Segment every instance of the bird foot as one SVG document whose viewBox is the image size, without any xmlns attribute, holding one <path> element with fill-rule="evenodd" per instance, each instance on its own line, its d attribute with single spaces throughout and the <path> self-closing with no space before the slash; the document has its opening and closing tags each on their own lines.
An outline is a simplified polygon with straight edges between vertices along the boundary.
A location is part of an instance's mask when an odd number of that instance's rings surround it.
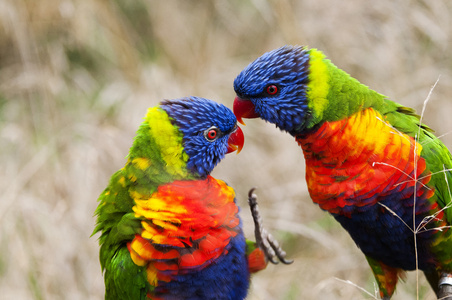
<svg viewBox="0 0 452 300">
<path fill-rule="evenodd" d="M 442 273 L 438 284 L 438 300 L 452 300 L 452 274 L 448 273 Z"/>
<path fill-rule="evenodd" d="M 250 207 L 254 222 L 255 226 L 255 237 L 257 246 L 263 251 L 266 257 L 270 262 L 274 264 L 278 264 L 278 260 L 285 264 L 289 264 L 293 263 L 293 260 L 286 260 L 286 253 L 281 247 L 278 242 L 263 226 L 263 221 L 261 216 L 259 210 L 257 202 L 257 196 L 254 192 L 256 188 L 251 188 L 248 194 L 248 202 Z M 277 258 L 276 260 L 275 255 Z"/>
</svg>

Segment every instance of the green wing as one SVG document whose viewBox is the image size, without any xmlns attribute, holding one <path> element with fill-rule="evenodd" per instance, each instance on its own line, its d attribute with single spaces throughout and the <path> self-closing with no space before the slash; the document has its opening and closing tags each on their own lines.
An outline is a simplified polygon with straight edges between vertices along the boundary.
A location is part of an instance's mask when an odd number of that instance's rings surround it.
<svg viewBox="0 0 452 300">
<path fill-rule="evenodd" d="M 451 205 L 452 171 L 447 171 L 452 169 L 452 157 L 449 151 L 441 141 L 433 134 L 433 130 L 424 124 L 420 124 L 420 118 L 413 109 L 404 107 L 391 101 L 385 100 L 385 108 L 389 110 L 382 113 L 386 116 L 387 121 L 399 131 L 415 138 L 422 147 L 421 157 L 425 159 L 427 167 L 430 171 L 432 175 L 429 185 L 435 188 L 434 202 L 435 200 L 441 208 Z M 452 209 L 445 209 L 444 212 L 448 223 L 452 224 Z"/>
<path fill-rule="evenodd" d="M 124 168 L 114 174 L 111 179 L 109 185 L 99 197 L 99 205 L 96 211 L 97 219 L 97 225 L 93 233 L 101 231 L 100 244 L 100 259 L 102 270 L 105 272 L 104 277 L 106 288 L 106 292 L 105 299 L 145 299 L 147 292 L 151 288 L 147 281 L 145 268 L 140 267 L 133 263 L 127 248 L 127 242 L 131 241 L 135 235 L 141 233 L 141 227 L 140 220 L 135 218 L 132 209 L 134 200 L 130 197 L 128 189 L 130 182 L 124 175 Z"/>
<path fill-rule="evenodd" d="M 137 299 L 146 299 L 148 293 L 152 288 L 148 282 L 145 268 L 137 266 L 132 260 L 129 252 L 126 246 L 122 246 L 116 251 L 111 259 L 107 264 L 105 270 L 105 279 L 106 291 L 105 300 L 128 299 L 132 300 Z"/>
</svg>

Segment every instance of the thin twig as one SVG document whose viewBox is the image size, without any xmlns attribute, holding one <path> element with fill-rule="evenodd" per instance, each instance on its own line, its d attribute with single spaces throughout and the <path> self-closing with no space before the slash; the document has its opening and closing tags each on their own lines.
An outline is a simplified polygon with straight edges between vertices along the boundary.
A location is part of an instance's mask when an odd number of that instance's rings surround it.
<svg viewBox="0 0 452 300">
<path fill-rule="evenodd" d="M 415 175 L 415 177 L 410 176 L 410 175 L 399 168 L 389 164 L 382 162 L 373 162 L 372 166 L 376 165 L 376 164 L 388 166 L 393 168 L 399 171 L 414 181 L 416 186 L 416 182 L 418 179 L 417 180 Z M 431 188 L 422 183 L 421 183 L 425 188 L 430 190 Z M 399 185 L 397 184 L 393 185 L 395 186 Z M 415 166 L 415 171 L 416 169 L 416 164 Z"/>
<path fill-rule="evenodd" d="M 431 139 L 425 142 L 426 143 L 421 143 L 422 146 L 428 145 L 429 144 L 435 140 L 438 139 L 438 140 L 447 135 L 452 134 L 452 131 L 448 131 L 450 132 L 447 132 L 443 134 L 438 136 L 434 136 L 434 139 Z"/>
<path fill-rule="evenodd" d="M 349 280 L 345 280 L 335 277 L 333 278 L 341 282 L 351 285 L 360 290 L 374 299 L 378 300 L 379 298 L 375 295 L 374 295 L 368 291 L 361 287 Z"/>
<path fill-rule="evenodd" d="M 414 233 L 416 232 L 395 212 L 387 206 L 386 205 L 379 202 L 377 203 L 387 209 L 390 213 L 397 217 L 408 229 Z"/>
<path fill-rule="evenodd" d="M 452 169 L 444 169 L 444 170 L 432 173 L 429 174 L 421 177 L 418 177 L 418 181 L 426 178 L 430 176 L 431 176 L 443 173 L 450 171 L 452 171 Z M 397 186 L 406 183 L 413 181 L 411 180 L 407 180 L 394 184 L 394 186 Z M 426 188 L 430 189 L 432 189 L 427 186 L 425 186 Z"/>
<path fill-rule="evenodd" d="M 397 134 L 408 141 L 411 144 L 409 145 L 413 145 L 411 139 L 407 137 L 407 135 L 400 131 L 396 128 L 390 124 L 383 120 L 377 116 L 376 118 L 380 121 L 385 125 L 389 127 L 395 131 L 396 131 Z"/>
<path fill-rule="evenodd" d="M 428 101 L 430 100 L 432 93 L 436 86 L 438 82 L 440 77 L 439 76 L 435 83 L 430 90 L 424 102 L 419 121 L 418 131 L 415 137 L 415 141 L 416 141 L 414 149 L 413 157 L 414 161 L 414 174 L 415 180 L 414 184 L 413 207 L 413 229 L 417 228 L 416 227 L 416 195 L 417 187 L 416 189 L 417 181 L 417 170 L 418 160 L 416 156 L 419 139 L 421 133 L 422 125 L 422 121 Z M 414 241 L 415 253 L 416 275 L 416 299 L 419 299 L 419 263 L 418 259 L 417 238 L 417 232 L 415 231 L 413 235 Z"/>
</svg>

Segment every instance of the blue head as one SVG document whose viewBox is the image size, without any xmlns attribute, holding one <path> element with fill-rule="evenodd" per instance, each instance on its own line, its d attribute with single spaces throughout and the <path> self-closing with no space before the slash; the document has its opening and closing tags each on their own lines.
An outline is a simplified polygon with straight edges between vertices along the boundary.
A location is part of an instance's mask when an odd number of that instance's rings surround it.
<svg viewBox="0 0 452 300">
<path fill-rule="evenodd" d="M 243 146 L 244 138 L 241 130 L 236 123 L 236 118 L 230 109 L 223 105 L 207 99 L 196 97 L 189 97 L 180 99 L 163 101 L 159 106 L 167 112 L 173 124 L 177 125 L 179 129 L 183 134 L 183 142 L 184 150 L 189 157 L 187 164 L 187 169 L 194 173 L 204 177 L 209 174 L 220 160 L 224 158 L 225 154 L 236 150 L 240 151 Z"/>
<path fill-rule="evenodd" d="M 234 104 L 234 111 L 240 123 L 243 116 L 248 118 L 259 117 L 271 123 L 274 123 L 280 129 L 293 133 L 297 133 L 304 129 L 306 123 L 310 115 L 307 104 L 306 91 L 308 82 L 309 64 L 309 54 L 303 47 L 285 46 L 264 54 L 249 65 L 238 75 L 234 81 L 234 88 L 237 95 Z"/>
</svg>

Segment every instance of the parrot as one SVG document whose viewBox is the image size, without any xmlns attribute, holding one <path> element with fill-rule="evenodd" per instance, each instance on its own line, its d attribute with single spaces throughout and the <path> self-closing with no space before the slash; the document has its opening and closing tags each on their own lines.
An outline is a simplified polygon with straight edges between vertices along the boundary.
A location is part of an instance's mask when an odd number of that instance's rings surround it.
<svg viewBox="0 0 452 300">
<path fill-rule="evenodd" d="M 452 157 L 448 149 L 421 120 L 414 109 L 406 107 L 371 89 L 336 66 L 319 50 L 302 46 L 287 45 L 263 54 L 241 71 L 233 83 L 236 96 L 233 103 L 233 110 L 239 122 L 244 124 L 242 118 L 260 118 L 293 136 L 305 156 L 305 177 L 310 197 L 321 209 L 330 213 L 348 233 L 365 256 L 377 282 L 381 299 L 391 299 L 398 280 L 408 270 L 421 270 L 439 297 L 448 296 L 452 300 L 452 212 L 451 208 Z"/>
<path fill-rule="evenodd" d="M 272 258 L 275 254 L 284 260 L 285 253 L 270 234 L 263 229 L 259 213 L 253 212 L 253 218 L 258 218 L 258 229 L 256 233 L 256 243 L 245 240 L 234 190 L 223 181 L 213 178 L 210 174 L 213 169 L 227 153 L 242 150 L 244 137 L 232 111 L 223 105 L 201 97 L 187 97 L 163 101 L 157 106 L 149 108 L 132 144 L 124 167 L 113 174 L 106 189 L 100 194 L 96 211 L 97 221 L 93 234 L 100 232 L 99 242 L 100 250 L 99 256 L 105 284 L 105 299 L 245 299 L 249 286 L 250 274 L 264 269 L 268 260 L 275 263 Z"/>
</svg>

